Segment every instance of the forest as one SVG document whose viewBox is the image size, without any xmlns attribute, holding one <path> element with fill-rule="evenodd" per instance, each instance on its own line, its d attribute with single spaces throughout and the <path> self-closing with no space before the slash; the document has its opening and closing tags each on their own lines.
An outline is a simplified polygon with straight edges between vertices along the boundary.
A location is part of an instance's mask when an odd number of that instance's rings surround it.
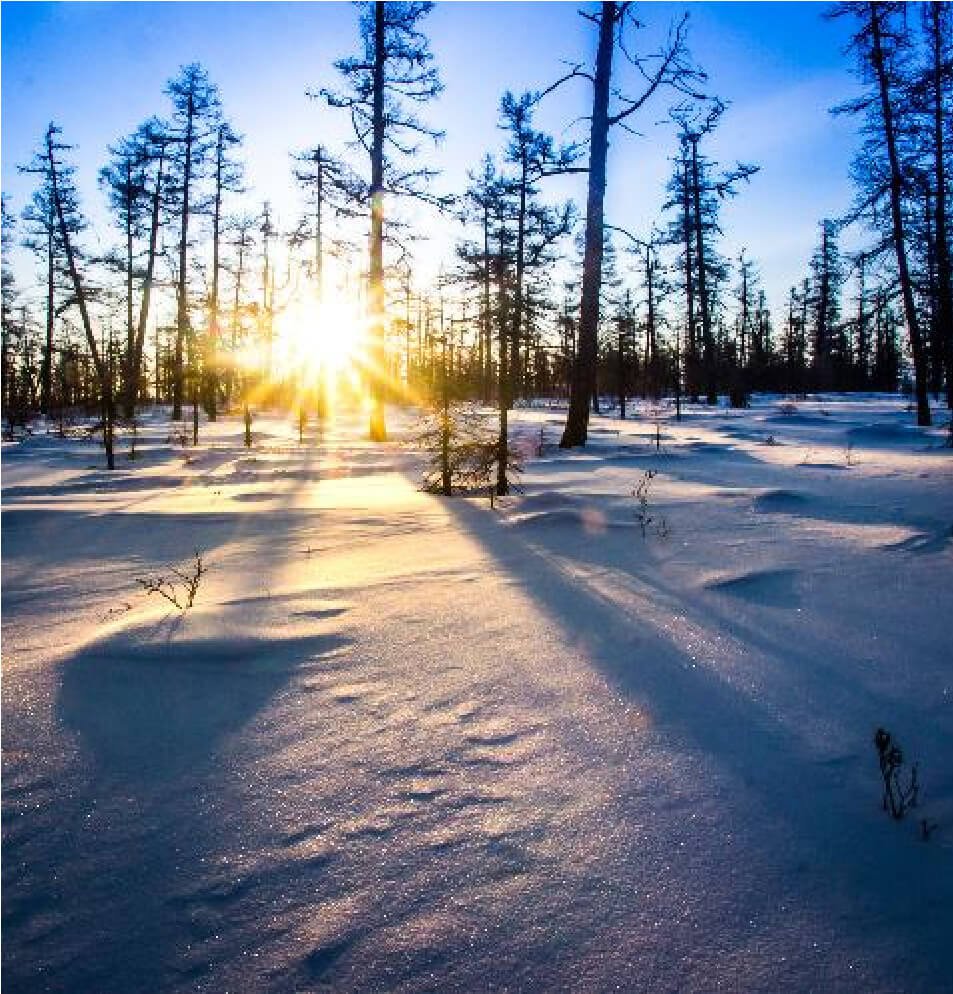
<svg viewBox="0 0 953 994">
<path fill-rule="evenodd" d="M 714 161 L 705 149 L 724 115 L 732 113 L 688 49 L 688 15 L 673 24 L 661 49 L 640 54 L 634 12 L 624 3 L 588 12 L 597 56 L 529 93 L 503 92 L 499 106 L 500 145 L 474 164 L 467 189 L 444 192 L 439 184 L 439 134 L 426 124 L 426 104 L 441 94 L 440 76 L 425 33 L 428 4 L 379 4 L 360 13 L 361 49 L 337 62 L 342 87 L 311 94 L 331 114 L 349 114 L 355 138 L 345 150 L 317 144 L 294 154 L 288 174 L 300 191 L 300 216 L 284 228 L 274 222 L 266 192 L 244 188 L 241 137 L 230 124 L 224 97 L 200 64 L 185 65 L 168 83 L 157 114 L 110 146 L 98 179 L 113 225 L 94 252 L 74 181 L 69 134 L 52 121 L 23 170 L 36 177 L 32 200 L 18 210 L 4 201 L 3 406 L 9 431 L 39 416 L 61 420 L 75 412 L 101 417 L 108 455 L 115 427 L 127 428 L 142 404 L 171 404 L 173 420 L 219 414 L 279 406 L 313 418 L 325 414 L 329 395 L 366 389 L 374 399 L 370 436 L 385 439 L 384 402 L 476 401 L 504 409 L 546 397 L 570 402 L 561 446 L 584 445 L 589 413 L 610 402 L 623 413 L 629 396 L 745 405 L 753 392 L 906 391 L 914 400 L 918 425 L 931 424 L 930 394 L 953 402 L 953 304 L 948 216 L 951 69 L 949 8 L 944 5 L 844 5 L 826 15 L 851 20 L 851 53 L 862 94 L 832 109 L 857 118 L 861 141 L 852 173 L 857 195 L 838 217 L 817 218 L 816 249 L 792 280 L 784 313 L 771 313 L 758 277 L 757 246 L 730 259 L 721 252 L 721 206 L 757 179 L 758 163 Z M 604 213 L 609 138 L 648 108 L 676 123 L 670 176 L 651 229 L 634 232 L 613 225 Z M 415 279 L 413 228 L 401 211 L 411 200 L 422 201 L 455 235 L 456 253 L 429 286 Z M 537 106 L 564 85 L 591 89 L 588 135 L 562 145 L 533 125 Z M 588 191 L 585 206 L 546 197 L 550 177 L 584 172 Z M 19 292 L 8 256 L 18 240 L 35 259 L 36 290 Z M 613 63 L 636 65 L 645 86 L 628 94 L 613 88 Z M 863 233 L 861 248 L 841 250 L 845 229 Z"/>
<path fill-rule="evenodd" d="M 953 280 L 950 223 L 953 147 L 953 8 L 945 2 L 759 3 L 25 3 L 3 0 L 2 296 L 2 983 L 12 991 L 78 994 L 540 992 L 953 994 Z"/>
</svg>

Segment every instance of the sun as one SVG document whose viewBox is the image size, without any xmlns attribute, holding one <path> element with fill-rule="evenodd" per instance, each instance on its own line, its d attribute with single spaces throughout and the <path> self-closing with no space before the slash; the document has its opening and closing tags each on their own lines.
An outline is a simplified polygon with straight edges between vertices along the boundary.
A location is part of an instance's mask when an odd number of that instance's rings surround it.
<svg viewBox="0 0 953 994">
<path fill-rule="evenodd" d="M 348 296 L 328 293 L 320 302 L 315 295 L 298 295 L 275 317 L 275 367 L 286 374 L 303 376 L 311 380 L 319 375 L 334 376 L 353 366 L 364 349 L 366 321 L 356 300 Z"/>
</svg>

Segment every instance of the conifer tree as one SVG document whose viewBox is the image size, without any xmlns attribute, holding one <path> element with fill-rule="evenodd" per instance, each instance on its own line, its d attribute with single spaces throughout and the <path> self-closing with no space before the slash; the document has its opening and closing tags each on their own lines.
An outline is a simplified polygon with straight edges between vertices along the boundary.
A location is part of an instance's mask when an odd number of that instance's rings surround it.
<svg viewBox="0 0 953 994">
<path fill-rule="evenodd" d="M 407 107 L 408 103 L 426 103 L 443 90 L 429 45 L 419 25 L 432 8 L 431 3 L 408 0 L 386 3 L 378 0 L 361 4 L 360 29 L 364 47 L 361 55 L 340 60 L 335 64 L 348 84 L 349 92 L 320 91 L 330 106 L 349 111 L 356 140 L 369 156 L 370 178 L 363 191 L 363 199 L 370 212 L 368 295 L 371 346 L 368 361 L 372 399 L 369 434 L 373 441 L 386 441 L 385 400 L 387 392 L 386 329 L 384 271 L 384 241 L 385 197 L 411 197 L 442 205 L 443 201 L 425 189 L 435 175 L 434 169 L 409 165 L 418 151 L 418 139 L 423 136 L 436 141 L 443 135 L 422 122 Z"/>
</svg>

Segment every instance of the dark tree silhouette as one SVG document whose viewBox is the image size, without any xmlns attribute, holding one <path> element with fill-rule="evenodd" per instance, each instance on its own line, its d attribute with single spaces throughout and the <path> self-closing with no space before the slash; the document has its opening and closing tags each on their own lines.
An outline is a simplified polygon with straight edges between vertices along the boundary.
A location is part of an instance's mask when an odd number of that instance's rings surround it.
<svg viewBox="0 0 953 994">
<path fill-rule="evenodd" d="M 515 168 L 513 178 L 517 199 L 514 289 L 510 342 L 509 373 L 512 386 L 509 392 L 511 401 L 521 388 L 520 346 L 523 341 L 525 303 L 524 286 L 527 263 L 527 230 L 534 216 L 537 223 L 545 231 L 544 238 L 550 242 L 569 231 L 573 212 L 567 204 L 560 219 L 545 215 L 536 200 L 539 193 L 539 181 L 545 177 L 584 171 L 573 166 L 581 154 L 577 145 L 566 145 L 557 149 L 551 136 L 533 128 L 533 110 L 539 99 L 539 94 L 527 92 L 518 97 L 508 90 L 502 97 L 500 107 L 500 127 L 507 132 L 508 142 L 505 151 L 505 161 Z"/>
<path fill-rule="evenodd" d="M 902 154 L 901 135 L 910 107 L 908 96 L 908 60 L 912 43 L 902 4 L 893 2 L 838 3 L 831 11 L 831 17 L 851 17 L 857 25 L 849 46 L 856 56 L 858 76 L 867 88 L 864 94 L 835 108 L 835 113 L 864 115 L 865 143 L 853 170 L 860 189 L 855 216 L 865 216 L 877 229 L 885 233 L 895 261 L 903 309 L 913 360 L 918 425 L 931 425 L 928 391 L 928 364 L 923 332 L 915 298 L 913 277 L 909 260 L 908 226 L 904 206 L 905 195 L 909 193 L 911 175 L 910 164 Z"/>
<path fill-rule="evenodd" d="M 197 202 L 196 186 L 208 164 L 220 121 L 220 104 L 217 89 L 210 81 L 204 67 L 193 63 L 182 68 L 179 74 L 168 83 L 165 91 L 172 101 L 173 109 L 167 132 L 172 155 L 171 192 L 177 203 L 175 211 L 179 226 L 176 277 L 177 311 L 173 377 L 173 419 L 181 419 L 185 384 L 184 349 L 191 337 L 188 279 L 189 265 L 189 226 Z"/>
<path fill-rule="evenodd" d="M 680 128 L 680 138 L 685 169 L 675 173 L 676 198 L 669 205 L 679 206 L 687 194 L 678 195 L 678 182 L 686 182 L 689 217 L 691 230 L 689 255 L 694 266 L 694 278 L 686 281 L 686 293 L 691 288 L 695 309 L 701 324 L 701 340 L 696 339 L 696 349 L 700 348 L 706 399 L 709 404 L 717 404 L 718 348 L 714 328 L 715 285 L 724 277 L 724 267 L 715 250 L 713 242 L 721 233 L 719 222 L 720 203 L 727 197 L 735 195 L 739 184 L 750 179 L 759 169 L 755 165 L 738 162 L 733 169 L 717 173 L 718 164 L 710 160 L 699 151 L 700 142 L 715 130 L 726 108 L 722 101 L 715 100 L 708 105 L 701 107 L 686 105 L 677 108 L 673 115 Z"/>
<path fill-rule="evenodd" d="M 216 420 L 221 377 L 219 352 L 220 346 L 220 309 L 221 243 L 223 216 L 223 201 L 226 193 L 238 193 L 242 191 L 242 168 L 233 156 L 233 151 L 243 142 L 226 121 L 219 121 L 215 130 L 213 158 L 212 242 L 212 261 L 205 363 L 205 404 L 210 422 Z"/>
<path fill-rule="evenodd" d="M 21 216 L 27 227 L 23 245 L 37 257 L 44 269 L 45 309 L 45 330 L 40 373 L 40 411 L 45 414 L 50 413 L 52 386 L 56 302 L 62 257 L 62 247 L 52 194 L 52 185 L 47 151 L 45 147 L 36 153 L 30 164 L 19 168 L 21 172 L 37 175 L 40 182 Z"/>
<path fill-rule="evenodd" d="M 78 256 L 72 238 L 87 227 L 79 209 L 78 199 L 73 181 L 74 167 L 65 163 L 62 156 L 73 148 L 57 139 L 62 130 L 51 122 L 47 130 L 45 144 L 51 198 L 66 263 L 72 285 L 76 305 L 79 310 L 87 345 L 99 383 L 103 414 L 103 433 L 108 469 L 114 469 L 113 430 L 113 366 L 110 356 L 100 353 L 89 310 L 89 293 L 78 269 Z"/>
<path fill-rule="evenodd" d="M 427 126 L 406 108 L 406 103 L 425 103 L 443 90 L 426 37 L 419 24 L 432 8 L 431 2 L 376 2 L 361 4 L 360 28 L 365 50 L 360 56 L 341 59 L 335 64 L 349 85 L 349 93 L 320 90 L 330 106 L 348 110 L 357 143 L 367 152 L 370 162 L 370 179 L 363 196 L 370 209 L 368 288 L 371 348 L 368 362 L 372 397 L 370 439 L 386 441 L 385 403 L 387 379 L 384 273 L 384 195 L 416 197 L 437 205 L 443 202 L 425 189 L 436 173 L 427 167 L 415 168 L 407 163 L 418 153 L 417 139 L 422 136 L 437 141 L 443 134 Z"/>
<path fill-rule="evenodd" d="M 820 239 L 810 264 L 812 274 L 810 307 L 812 318 L 812 370 L 815 390 L 830 390 L 835 382 L 843 383 L 849 365 L 841 323 L 840 291 L 844 278 L 837 240 L 837 226 L 834 221 L 827 219 L 820 223 Z"/>
<path fill-rule="evenodd" d="M 641 109 L 660 88 L 668 87 L 685 92 L 693 92 L 703 75 L 689 64 L 685 43 L 686 17 L 673 27 L 663 48 L 653 56 L 634 56 L 622 41 L 626 25 L 637 27 L 630 3 L 603 2 L 598 13 L 582 13 L 598 29 L 598 42 L 594 70 L 592 74 L 579 65 L 543 92 L 548 93 L 571 78 L 584 78 L 592 84 L 593 98 L 590 126 L 584 261 L 578 337 L 572 376 L 569 414 L 560 444 L 564 448 L 584 445 L 587 438 L 590 400 L 595 392 L 604 238 L 604 206 L 607 178 L 607 158 L 609 131 L 614 126 L 627 127 L 626 120 Z M 616 109 L 612 109 L 612 63 L 616 46 L 647 80 L 644 89 L 636 97 L 616 96 Z"/>
</svg>

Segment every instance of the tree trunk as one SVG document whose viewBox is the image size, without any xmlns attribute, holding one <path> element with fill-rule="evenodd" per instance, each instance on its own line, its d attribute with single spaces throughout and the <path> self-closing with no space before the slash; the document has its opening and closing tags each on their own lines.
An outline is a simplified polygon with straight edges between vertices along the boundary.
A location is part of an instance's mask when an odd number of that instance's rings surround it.
<svg viewBox="0 0 953 994">
<path fill-rule="evenodd" d="M 569 411 L 560 446 L 566 448 L 584 445 L 587 439 L 590 400 L 595 392 L 601 281 L 604 246 L 604 208 L 609 122 L 608 117 L 616 9 L 615 2 L 602 2 L 601 9 L 590 137 L 590 150 L 582 293 L 577 351 L 573 368 Z"/>
<path fill-rule="evenodd" d="M 112 452 L 111 425 L 112 390 L 110 373 L 97 344 L 87 306 L 85 290 L 79 275 L 66 221 L 59 189 L 53 145 L 53 126 L 51 125 L 47 138 L 47 153 L 49 165 L 52 197 L 64 252 L 90 354 L 99 383 L 101 398 L 109 398 L 104 413 L 104 441 L 107 445 L 107 463 L 109 470 L 114 468 Z"/>
<path fill-rule="evenodd" d="M 244 269 L 245 231 L 242 230 L 239 237 L 237 267 L 232 314 L 231 331 L 231 344 L 233 356 L 237 352 L 239 329 L 239 315 L 242 284 Z M 234 364 L 229 364 L 226 381 L 226 408 L 231 409 L 234 376 Z M 242 370 L 243 379 L 247 380 L 247 370 Z"/>
<path fill-rule="evenodd" d="M 655 397 L 659 396 L 659 385 L 657 381 L 657 367 L 656 313 L 654 287 L 654 274 L 655 266 L 653 261 L 651 244 L 647 244 L 646 250 L 647 321 L 646 330 L 646 350 L 645 381 L 647 389 Z"/>
<path fill-rule="evenodd" d="M 371 440 L 381 442 L 387 439 L 384 396 L 385 388 L 385 344 L 383 263 L 383 169 L 385 128 L 384 105 L 386 51 L 385 26 L 385 5 L 383 0 L 376 0 L 374 7 L 375 29 L 374 37 L 373 106 L 371 164 L 371 220 L 369 253 L 370 365 L 371 408 L 369 434 Z"/>
<path fill-rule="evenodd" d="M 216 150 L 216 169 L 212 235 L 213 251 L 209 314 L 209 325 L 207 351 L 207 389 L 206 408 L 209 421 L 214 422 L 217 417 L 217 409 L 219 385 L 218 358 L 218 347 L 219 329 L 218 324 L 219 304 L 220 242 L 221 208 L 222 200 L 222 175 L 224 167 L 224 125 L 219 125 Z"/>
<path fill-rule="evenodd" d="M 717 393 L 715 373 L 715 351 L 711 323 L 711 311 L 707 288 L 707 278 L 701 204 L 701 196 L 697 148 L 698 140 L 697 136 L 691 136 L 692 150 L 691 161 L 692 183 L 691 187 L 693 207 L 698 296 L 702 323 L 702 346 L 704 350 L 704 358 L 707 404 L 712 405 L 717 404 Z"/>
<path fill-rule="evenodd" d="M 185 139 L 185 159 L 183 173 L 183 179 L 179 252 L 179 265 L 177 295 L 177 318 L 173 380 L 173 420 L 181 420 L 184 388 L 183 348 L 188 328 L 187 275 L 188 230 L 190 207 L 189 203 L 192 159 L 194 105 L 191 93 L 188 98 L 188 106 Z"/>
<path fill-rule="evenodd" d="M 481 374 L 482 396 L 484 403 L 489 403 L 490 397 L 492 366 L 491 294 L 490 249 L 490 224 L 488 203 L 484 202 L 483 230 L 484 240 L 484 272 L 482 336 L 484 342 L 483 353 L 483 363 L 481 367 Z"/>
<path fill-rule="evenodd" d="M 878 84 L 884 132 L 890 170 L 890 200 L 893 237 L 905 317 L 913 356 L 918 426 L 930 426 L 931 420 L 928 393 L 926 357 L 914 298 L 913 287 L 907 259 L 901 200 L 902 178 L 897 147 L 894 120 L 883 52 L 880 13 L 874 4 L 869 4 L 872 41 L 872 61 Z"/>
<path fill-rule="evenodd" d="M 685 267 L 687 320 L 686 343 L 686 384 L 690 398 L 693 403 L 698 403 L 698 373 L 697 346 L 695 322 L 695 284 L 693 270 L 692 237 L 693 232 L 689 178 L 689 166 L 687 155 L 683 161 L 683 235 L 685 247 Z"/>
<path fill-rule="evenodd" d="M 523 313 L 524 309 L 523 288 L 525 264 L 525 235 L 527 196 L 527 167 L 525 149 L 522 154 L 522 160 L 517 223 L 517 238 L 516 245 L 514 301 L 510 348 L 510 370 L 509 374 L 510 384 L 509 397 L 511 405 L 521 393 L 521 374 L 520 347 L 522 340 Z"/>
<path fill-rule="evenodd" d="M 45 346 L 42 370 L 41 397 L 41 412 L 49 415 L 51 402 L 52 384 L 54 322 L 55 262 L 54 252 L 53 219 L 51 215 L 47 235 L 47 282 L 46 331 Z"/>
<path fill-rule="evenodd" d="M 935 223 L 937 295 L 937 321 L 939 336 L 945 345 L 945 370 L 948 407 L 953 408 L 953 265 L 951 261 L 949 234 L 947 219 L 947 184 L 945 168 L 946 145 L 944 132 L 943 67 L 943 39 L 940 7 L 939 3 L 934 2 L 929 5 L 931 21 L 933 68 L 935 183 Z"/>
<path fill-rule="evenodd" d="M 132 165 L 128 156 L 125 161 L 125 208 L 126 222 L 125 226 L 126 244 L 126 340 L 124 370 L 123 394 L 126 398 L 132 393 L 136 392 L 130 381 L 138 381 L 139 369 L 133 362 L 135 349 L 135 328 L 133 312 L 134 249 L 132 179 Z M 124 412 L 127 418 L 133 418 L 134 410 Z M 110 403 L 114 408 L 114 398 Z"/>
<path fill-rule="evenodd" d="M 126 417 L 133 417 L 138 399 L 139 375 L 141 370 L 146 331 L 149 314 L 160 226 L 160 215 L 164 160 L 164 148 L 162 146 L 157 164 L 156 185 L 153 193 L 149 247 L 135 342 L 134 354 L 131 360 L 132 374 L 127 385 L 127 390 L 124 402 Z"/>
<path fill-rule="evenodd" d="M 501 220 L 499 236 L 498 296 L 499 346 L 498 392 L 499 424 L 496 493 L 497 497 L 507 495 L 509 487 L 506 473 L 508 460 L 508 411 L 510 405 L 507 336 L 507 305 L 505 279 L 505 235 L 503 225 Z"/>
</svg>

